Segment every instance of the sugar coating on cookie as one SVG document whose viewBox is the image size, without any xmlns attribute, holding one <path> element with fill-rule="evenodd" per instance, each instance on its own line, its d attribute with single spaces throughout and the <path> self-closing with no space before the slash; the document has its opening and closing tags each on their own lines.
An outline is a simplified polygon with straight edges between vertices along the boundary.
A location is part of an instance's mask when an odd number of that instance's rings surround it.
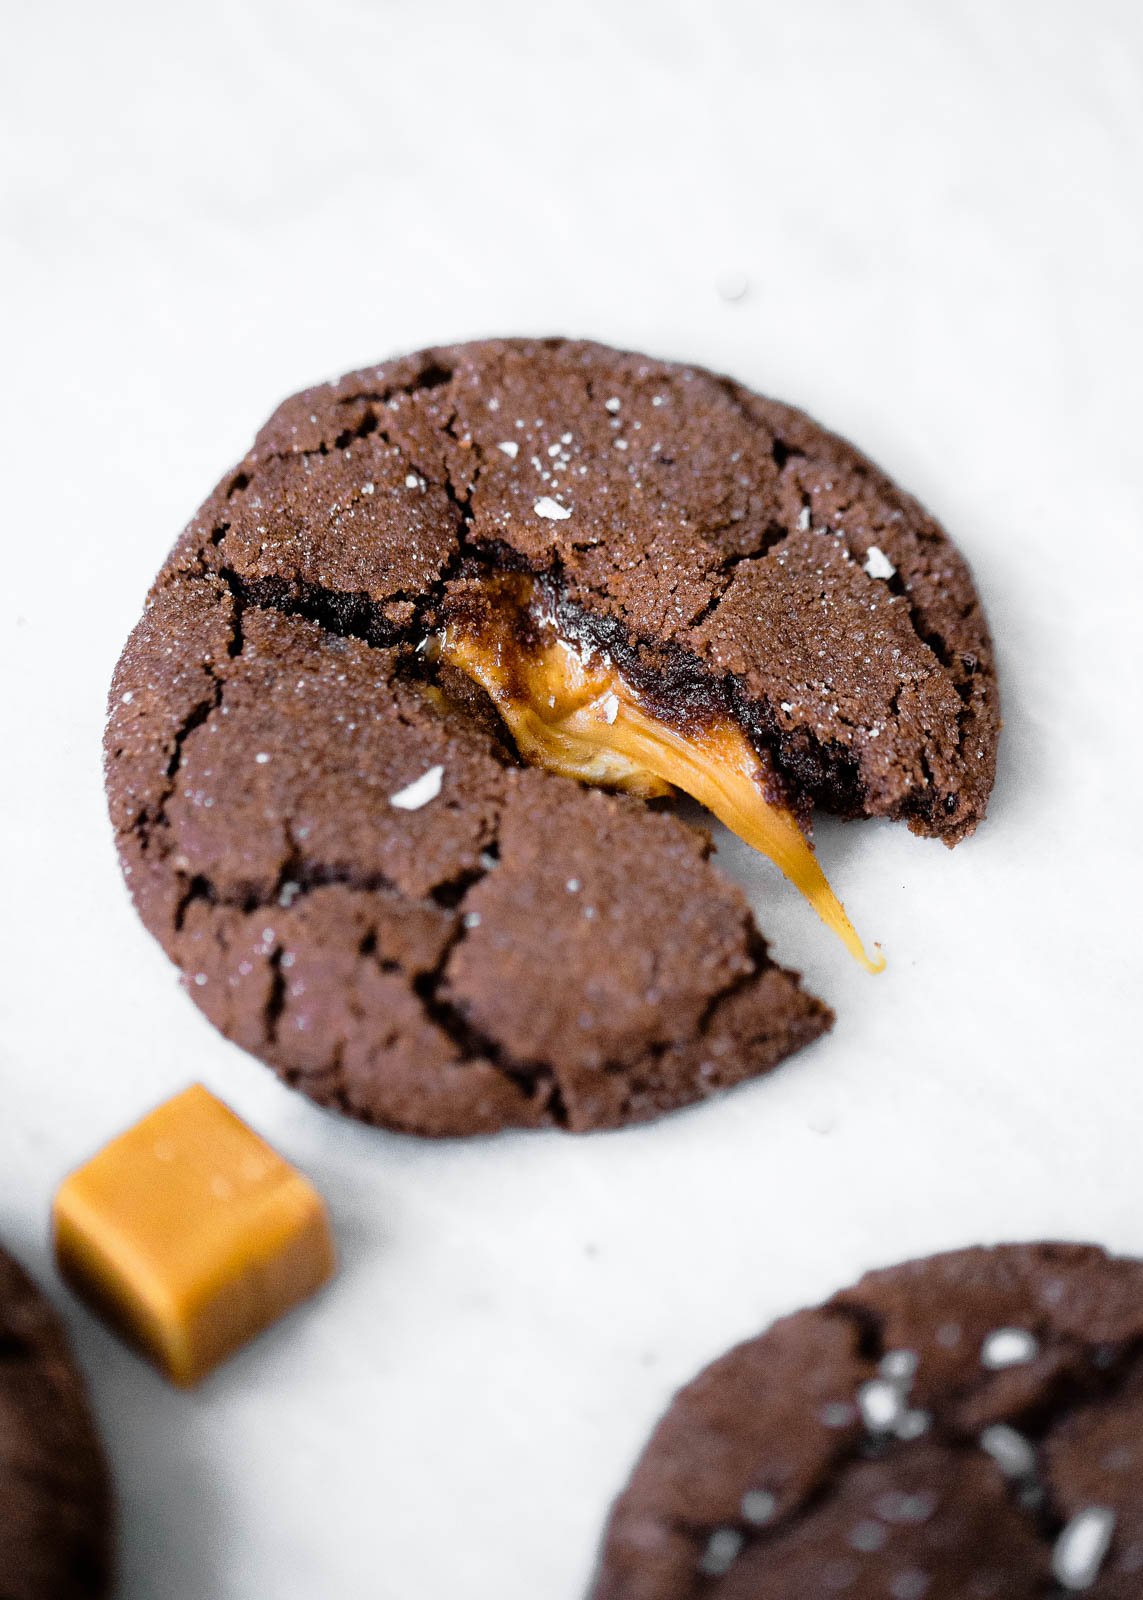
<svg viewBox="0 0 1143 1600">
<path fill-rule="evenodd" d="M 115 673 L 106 743 L 108 792 L 125 872 L 143 918 L 185 973 L 191 994 L 220 1028 L 314 1097 L 368 1120 L 427 1133 L 479 1132 L 502 1126 L 608 1127 L 652 1116 L 767 1070 L 828 1027 L 830 1013 L 771 959 L 740 894 L 721 877 L 693 828 L 552 773 L 524 770 L 510 729 L 479 682 L 430 649 L 458 595 L 508 570 L 556 586 L 560 607 L 649 704 L 700 722 L 721 706 L 754 753 L 776 800 L 803 829 L 815 803 L 846 815 L 892 816 L 952 844 L 976 827 L 991 789 L 999 715 L 987 628 L 965 564 L 938 525 L 859 454 L 798 413 L 705 372 L 569 341 L 494 341 L 427 352 L 353 375 L 285 402 L 172 551 Z M 576 906 L 539 894 L 549 862 L 560 882 L 579 877 L 590 890 Z M 618 698 L 601 701 L 601 728 L 625 732 Z M 894 569 L 888 578 L 865 570 L 875 546 Z"/>
<path fill-rule="evenodd" d="M 815 1310 L 799 1312 L 717 1360 L 678 1395 L 649 1442 L 609 1520 L 591 1600 L 794 1600 L 840 1593 L 857 1600 L 964 1600 L 968 1596 L 1029 1600 L 1049 1593 L 1080 1592 L 1113 1600 L 1137 1593 L 1143 1577 L 1143 1262 L 1112 1257 L 1094 1246 L 1035 1244 L 960 1251 L 876 1272 Z"/>
</svg>

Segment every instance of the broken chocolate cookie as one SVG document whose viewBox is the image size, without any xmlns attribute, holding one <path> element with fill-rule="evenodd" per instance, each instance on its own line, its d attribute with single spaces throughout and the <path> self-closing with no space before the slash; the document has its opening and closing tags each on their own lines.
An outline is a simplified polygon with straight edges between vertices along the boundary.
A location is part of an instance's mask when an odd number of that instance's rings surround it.
<svg viewBox="0 0 1143 1600">
<path fill-rule="evenodd" d="M 938 526 L 857 453 L 801 415 L 706 373 L 565 340 L 488 342 L 426 352 L 306 392 L 282 406 L 177 543 L 115 673 L 106 746 L 109 796 L 123 862 L 139 909 L 217 1025 L 317 1098 L 386 1125 L 440 1134 L 552 1122 L 583 1129 L 648 1117 L 770 1067 L 828 1026 L 829 1013 L 770 959 L 740 895 L 711 866 L 703 839 L 642 802 L 684 787 L 778 863 L 860 958 L 869 962 L 806 841 L 810 809 L 895 817 L 953 843 L 976 826 L 992 786 L 998 718 L 988 632 L 965 565 Z"/>
<path fill-rule="evenodd" d="M 7 1600 L 100 1600 L 111 1587 L 113 1510 L 109 1476 L 89 1406 L 84 1381 L 74 1366 L 65 1334 L 52 1308 L 20 1267 L 0 1249 L 0 1591 Z"/>
<path fill-rule="evenodd" d="M 613 1510 L 592 1595 L 595 1600 L 813 1600 L 836 1594 L 862 1600 L 1020 1600 L 1084 1590 L 1098 1600 L 1129 1600 L 1143 1589 L 1143 1262 L 1114 1258 L 1092 1246 L 1032 1244 L 964 1250 L 876 1272 L 815 1310 L 798 1312 L 717 1360 L 675 1398 Z"/>
</svg>

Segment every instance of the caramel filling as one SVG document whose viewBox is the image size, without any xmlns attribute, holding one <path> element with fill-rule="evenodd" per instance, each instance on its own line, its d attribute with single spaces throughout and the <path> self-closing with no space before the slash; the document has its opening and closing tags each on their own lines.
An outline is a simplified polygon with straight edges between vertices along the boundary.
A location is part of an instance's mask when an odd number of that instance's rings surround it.
<svg viewBox="0 0 1143 1600">
<path fill-rule="evenodd" d="M 439 636 L 440 658 L 478 683 L 494 701 L 526 762 L 584 782 L 654 799 L 680 789 L 699 801 L 740 838 L 772 860 L 868 972 L 882 971 L 885 958 L 870 959 L 791 810 L 766 795 L 766 776 L 760 757 L 731 715 L 715 711 L 682 727 L 657 713 L 602 649 L 560 633 L 553 607 L 543 605 L 541 589 L 531 579 L 505 576 L 482 585 L 478 595 L 456 607 Z"/>
</svg>

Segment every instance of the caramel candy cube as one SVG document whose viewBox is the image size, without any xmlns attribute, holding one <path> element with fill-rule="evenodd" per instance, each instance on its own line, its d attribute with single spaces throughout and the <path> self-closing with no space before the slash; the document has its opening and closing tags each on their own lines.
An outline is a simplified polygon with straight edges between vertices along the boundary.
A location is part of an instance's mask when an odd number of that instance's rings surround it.
<svg viewBox="0 0 1143 1600">
<path fill-rule="evenodd" d="M 52 1208 L 58 1267 L 76 1291 L 143 1352 L 176 1384 L 188 1387 L 328 1280 L 335 1268 L 335 1255 L 326 1206 L 312 1185 L 202 1085 L 194 1085 L 151 1112 L 64 1180 Z"/>
</svg>

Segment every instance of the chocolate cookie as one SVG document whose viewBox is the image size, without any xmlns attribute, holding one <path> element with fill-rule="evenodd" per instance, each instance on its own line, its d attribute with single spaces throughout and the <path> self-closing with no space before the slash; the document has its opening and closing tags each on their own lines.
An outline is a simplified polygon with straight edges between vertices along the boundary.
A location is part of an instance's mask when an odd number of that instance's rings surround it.
<svg viewBox="0 0 1143 1600">
<path fill-rule="evenodd" d="M 1084 1591 L 1101 1600 L 1138 1600 L 1143 1581 L 1143 1262 L 1113 1258 L 1093 1246 L 1038 1244 L 960 1251 L 876 1272 L 815 1310 L 797 1313 L 719 1359 L 675 1398 L 612 1512 L 592 1600 L 829 1600 L 1014 1600 Z"/>
<path fill-rule="evenodd" d="M 553 339 L 493 342 L 425 352 L 286 401 L 187 529 L 162 572 L 115 673 L 106 743 L 108 792 L 124 867 L 143 918 L 183 970 L 195 999 L 225 1032 L 319 1099 L 386 1125 L 437 1134 L 554 1122 L 582 1130 L 647 1117 L 769 1068 L 829 1025 L 829 1012 L 771 961 L 741 897 L 711 866 L 698 835 L 628 799 L 584 792 L 573 777 L 652 799 L 682 785 L 775 859 L 859 954 L 855 937 L 801 834 L 814 801 L 846 814 L 892 815 L 954 843 L 980 819 L 992 780 L 998 720 L 988 632 L 966 568 L 940 528 L 857 453 L 798 414 L 706 373 Z"/>
<path fill-rule="evenodd" d="M 82 1380 L 73 1364 L 66 1338 L 53 1310 L 19 1266 L 0 1249 L 0 1591 L 6 1600 L 94 1600 L 108 1593 L 111 1580 L 112 1507 L 110 1483 Z"/>
</svg>

